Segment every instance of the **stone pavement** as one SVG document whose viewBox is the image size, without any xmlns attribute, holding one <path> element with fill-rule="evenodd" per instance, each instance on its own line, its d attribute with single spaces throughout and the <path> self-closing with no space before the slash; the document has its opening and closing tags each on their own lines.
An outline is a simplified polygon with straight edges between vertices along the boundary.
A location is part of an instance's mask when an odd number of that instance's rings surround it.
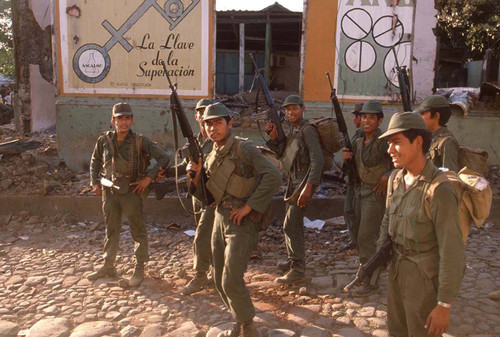
<svg viewBox="0 0 500 337">
<path fill-rule="evenodd" d="M 37 337 L 97 337 L 214 336 L 228 326 L 231 317 L 213 288 L 191 296 L 182 296 L 179 289 L 189 281 L 192 274 L 192 238 L 183 232 L 191 226 L 173 218 L 165 223 L 148 223 L 151 255 L 146 277 L 142 285 L 136 288 L 127 288 L 124 279 L 131 277 L 133 244 L 127 225 L 123 227 L 118 262 L 119 277 L 90 282 L 84 277 L 102 263 L 101 250 L 104 233 L 103 224 L 83 221 L 70 215 L 46 217 L 31 216 L 26 211 L 0 219 L 0 337 L 20 336 Z M 342 250 L 348 238 L 341 221 L 332 220 L 320 231 L 306 230 L 308 282 L 300 287 L 281 287 L 271 281 L 280 275 L 275 266 L 276 261 L 285 257 L 282 234 L 279 226 L 272 226 L 263 237 L 245 275 L 257 312 L 256 322 L 265 336 L 273 337 L 284 336 L 387 336 L 385 294 L 387 279 L 385 272 L 381 281 L 381 293 L 364 299 L 351 299 L 340 290 L 353 276 L 356 270 L 357 260 L 354 252 Z M 500 336 L 500 301 L 488 300 L 488 293 L 500 288 L 500 228 L 491 224 L 482 230 L 473 229 L 467 246 L 467 270 L 459 298 L 453 305 L 451 327 L 447 336 Z"/>
</svg>

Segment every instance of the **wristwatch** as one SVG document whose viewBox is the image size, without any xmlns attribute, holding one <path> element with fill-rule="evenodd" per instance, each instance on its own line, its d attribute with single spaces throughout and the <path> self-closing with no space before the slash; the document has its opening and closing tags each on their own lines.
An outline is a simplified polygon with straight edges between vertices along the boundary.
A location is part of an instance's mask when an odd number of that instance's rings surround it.
<svg viewBox="0 0 500 337">
<path fill-rule="evenodd" d="M 442 302 L 440 301 L 438 301 L 438 305 L 442 306 L 446 308 L 451 308 L 451 304 Z"/>
</svg>

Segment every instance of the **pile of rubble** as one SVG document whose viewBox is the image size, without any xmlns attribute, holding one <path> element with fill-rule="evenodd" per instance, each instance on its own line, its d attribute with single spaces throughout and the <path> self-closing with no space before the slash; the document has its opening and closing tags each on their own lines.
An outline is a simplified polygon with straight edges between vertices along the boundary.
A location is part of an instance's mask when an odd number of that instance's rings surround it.
<svg viewBox="0 0 500 337">
<path fill-rule="evenodd" d="M 55 131 L 51 130 L 41 133 L 35 133 L 28 138 L 20 136 L 15 133 L 13 125 L 0 126 L 0 195 L 62 195 L 85 196 L 92 195 L 89 183 L 89 172 L 76 172 L 69 169 L 58 155 L 57 141 Z M 323 198 L 330 198 L 343 195 L 345 191 L 345 184 L 340 170 L 337 168 L 332 171 L 325 172 L 321 183 L 316 193 L 316 197 Z M 494 196 L 500 194 L 500 165 L 491 165 L 489 172 L 488 179 L 491 184 Z M 17 149 L 17 153 L 4 153 L 3 144 L 10 143 L 18 139 L 21 149 Z M 173 178 L 168 178 L 169 184 L 169 192 L 165 194 L 166 198 L 178 196 Z M 185 182 L 179 182 L 180 195 L 185 195 L 186 189 Z M 283 196 L 285 189 L 285 183 L 275 196 Z M 155 197 L 154 191 L 149 197 Z M 242 118 L 249 118 L 247 115 Z"/>
</svg>

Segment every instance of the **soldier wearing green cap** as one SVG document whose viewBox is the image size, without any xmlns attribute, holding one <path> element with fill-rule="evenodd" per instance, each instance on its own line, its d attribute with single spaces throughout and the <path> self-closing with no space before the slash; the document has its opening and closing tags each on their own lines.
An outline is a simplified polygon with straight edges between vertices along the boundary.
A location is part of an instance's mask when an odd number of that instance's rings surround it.
<svg viewBox="0 0 500 337">
<path fill-rule="evenodd" d="M 388 151 L 396 168 L 391 174 L 388 185 L 385 213 L 377 246 L 380 247 L 389 235 L 393 244 L 393 253 L 389 268 L 388 287 L 388 328 L 390 336 L 437 336 L 442 334 L 448 329 L 451 303 L 458 294 L 465 267 L 464 246 L 458 218 L 458 203 L 456 191 L 443 173 L 425 156 L 431 143 L 431 137 L 424 121 L 417 113 L 405 112 L 392 115 L 387 132 L 379 137 L 388 139 L 389 147 Z M 429 188 L 438 181 L 431 198 L 428 194 Z M 429 213 L 425 209 L 424 202 L 429 202 Z"/>
<path fill-rule="evenodd" d="M 134 272 L 129 282 L 129 286 L 137 286 L 142 282 L 144 275 L 144 265 L 149 260 L 147 234 L 146 226 L 144 222 L 142 198 L 147 195 L 148 187 L 157 175 L 159 166 L 166 167 L 170 161 L 166 152 L 149 139 L 133 132 L 131 128 L 133 121 L 133 113 L 129 103 L 118 103 L 113 106 L 111 122 L 116 130 L 102 133 L 98 139 L 91 158 L 90 167 L 90 174 L 92 190 L 97 195 L 102 195 L 104 216 L 106 227 L 106 237 L 104 247 L 104 266 L 87 276 L 90 281 L 105 277 L 112 277 L 116 276 L 115 262 L 118 248 L 123 213 L 127 216 L 132 236 L 135 242 L 135 254 L 136 260 Z M 105 178 L 113 182 L 115 187 L 101 187 L 101 178 Z M 151 157 L 158 162 L 152 169 L 147 170 Z"/>
<path fill-rule="evenodd" d="M 280 159 L 288 175 L 288 184 L 285 196 L 286 213 L 283 226 L 285 237 L 285 243 L 288 257 L 286 261 L 278 262 L 278 268 L 287 272 L 284 276 L 278 277 L 275 281 L 281 284 L 289 284 L 303 282 L 305 278 L 305 243 L 303 218 L 306 210 L 312 198 L 314 189 L 319 185 L 322 173 L 324 160 L 318 130 L 304 118 L 305 108 L 302 98 L 297 95 L 289 95 L 285 100 L 283 104 L 286 116 L 292 127 L 287 137 L 287 144 L 284 153 Z M 268 123 L 268 130 L 271 139 L 266 143 L 271 150 L 278 151 L 276 127 L 273 123 Z"/>
<path fill-rule="evenodd" d="M 354 141 L 352 153 L 344 149 L 344 160 L 353 160 L 354 170 L 356 174 L 354 203 L 355 223 L 357 230 L 356 242 L 359 252 L 360 263 L 364 264 L 376 251 L 376 243 L 385 209 L 385 193 L 391 169 L 390 157 L 387 153 L 388 146 L 386 140 L 377 138 L 383 133 L 379 127 L 383 120 L 383 108 L 379 101 L 372 100 L 364 103 L 360 112 L 361 116 L 361 126 L 364 131 L 364 136 Z M 378 276 L 371 278 L 364 278 L 362 288 L 352 292 L 352 296 L 361 297 L 369 296 L 378 291 Z"/>
<path fill-rule="evenodd" d="M 214 219 L 214 208 L 209 205 L 204 205 L 193 197 L 192 200 L 194 208 L 200 213 L 196 216 L 197 226 L 193 243 L 194 252 L 193 263 L 193 268 L 195 271 L 195 275 L 185 287 L 180 291 L 185 295 L 190 295 L 202 290 L 212 282 L 207 276 L 211 263 L 212 257 L 210 243 Z M 211 99 L 202 99 L 197 102 L 195 109 L 195 118 L 200 128 L 200 132 L 195 137 L 200 145 L 204 158 L 212 151 L 213 146 L 213 142 L 208 136 L 203 126 L 202 117 L 207 106 L 213 103 Z M 188 160 L 184 159 L 177 167 L 177 174 L 185 174 Z M 171 176 L 175 176 L 176 167 L 172 167 L 167 170 L 166 175 Z"/>
<path fill-rule="evenodd" d="M 355 220 L 354 196 L 355 192 L 354 185 L 355 187 L 355 177 L 351 177 L 347 182 L 346 187 L 346 193 L 344 203 L 344 218 L 351 238 L 351 242 L 348 248 L 351 248 L 356 246 L 358 232 L 358 228 L 357 223 Z M 361 127 L 361 116 L 360 112 L 362 109 L 364 102 L 360 101 L 356 102 L 354 108 L 352 112 L 353 116 L 353 123 L 356 128 L 356 132 L 351 138 L 351 144 L 354 144 L 358 138 L 362 138 L 364 135 L 364 131 Z"/>
<path fill-rule="evenodd" d="M 253 322 L 255 310 L 243 278 L 252 250 L 258 242 L 258 226 L 271 205 L 272 197 L 281 183 L 281 175 L 278 169 L 268 160 L 263 155 L 252 142 L 233 136 L 231 132 L 232 123 L 229 111 L 221 102 L 207 106 L 203 117 L 204 127 L 210 139 L 214 142 L 213 149 L 204 161 L 204 167 L 208 177 L 206 187 L 215 200 L 215 217 L 212 239 L 213 276 L 216 288 L 225 304 L 231 312 L 236 322 L 231 331 L 223 332 L 222 336 L 260 336 Z M 202 165 L 191 161 L 187 167 L 187 172 L 197 172 L 190 185 L 190 193 L 200 199 L 201 190 L 198 185 Z"/>
<path fill-rule="evenodd" d="M 451 111 L 448 103 L 445 97 L 440 95 L 431 95 L 426 97 L 414 112 L 420 114 L 424 120 L 428 129 L 432 134 L 432 141 L 428 155 L 436 167 L 445 167 L 452 171 L 459 172 L 458 164 L 459 144 L 455 137 L 449 130 L 446 125 L 451 115 Z"/>
</svg>

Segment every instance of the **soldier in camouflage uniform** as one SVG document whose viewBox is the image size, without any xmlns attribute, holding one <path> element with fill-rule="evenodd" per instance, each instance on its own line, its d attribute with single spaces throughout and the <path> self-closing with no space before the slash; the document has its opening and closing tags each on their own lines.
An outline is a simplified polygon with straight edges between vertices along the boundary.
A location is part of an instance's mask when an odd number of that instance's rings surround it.
<svg viewBox="0 0 500 337">
<path fill-rule="evenodd" d="M 292 127 L 288 136 L 286 148 L 280 159 L 285 169 L 288 173 L 288 184 L 285 196 L 286 204 L 286 213 L 283 226 L 288 259 L 277 264 L 278 268 L 287 272 L 284 276 L 276 278 L 276 282 L 282 284 L 302 283 L 305 279 L 305 243 L 303 218 L 306 210 L 312 198 L 314 190 L 320 183 L 324 161 L 318 130 L 304 118 L 305 108 L 302 98 L 297 95 L 289 95 L 281 106 L 285 108 L 286 116 Z M 268 147 L 276 152 L 278 148 L 275 124 L 269 123 L 267 128 L 271 139 L 267 142 Z M 299 194 L 297 198 L 290 197 L 294 194 Z"/>
<path fill-rule="evenodd" d="M 419 106 L 414 112 L 420 114 L 424 120 L 428 129 L 432 134 L 432 142 L 428 154 L 428 156 L 436 167 L 445 167 L 452 171 L 458 172 L 460 168 L 458 166 L 459 144 L 455 137 L 448 129 L 446 125 L 451 115 L 451 111 L 448 102 L 444 96 L 436 95 L 432 95 L 425 98 Z"/>
<path fill-rule="evenodd" d="M 364 136 L 356 140 L 353 145 L 353 153 L 344 150 L 344 160 L 354 160 L 354 169 L 356 176 L 354 189 L 355 225 L 358 229 L 357 241 L 360 263 L 364 265 L 376 251 L 376 243 L 379 236 L 379 231 L 385 208 L 385 195 L 387 183 L 391 168 L 390 156 L 386 153 L 388 146 L 386 140 L 377 138 L 383 133 L 379 127 L 383 120 L 382 104 L 377 101 L 367 101 L 361 111 L 362 125 Z M 378 279 L 377 274 L 372 278 L 364 278 L 362 288 L 351 294 L 356 297 L 362 297 L 369 296 L 378 291 Z"/>
<path fill-rule="evenodd" d="M 387 132 L 379 137 L 387 137 L 389 145 L 389 153 L 396 168 L 389 179 L 385 213 L 377 246 L 380 248 L 389 235 L 392 241 L 392 260 L 389 267 L 388 288 L 388 327 L 390 336 L 438 336 L 446 332 L 449 325 L 451 304 L 458 293 L 465 269 L 464 245 L 458 219 L 458 198 L 453 186 L 446 177 L 426 156 L 431 140 L 424 121 L 418 114 L 407 112 L 394 114 L 391 119 Z M 428 193 L 429 187 L 439 181 L 431 197 Z M 424 203 L 428 203 L 428 213 Z"/>
<path fill-rule="evenodd" d="M 212 258 L 211 249 L 210 245 L 214 219 L 214 208 L 209 205 L 204 205 L 193 197 L 192 199 L 194 207 L 199 213 L 196 217 L 197 222 L 197 226 L 193 244 L 194 249 L 193 268 L 196 272 L 194 277 L 190 281 L 181 291 L 183 295 L 190 295 L 204 289 L 211 281 L 207 276 L 211 264 Z M 204 158 L 212 151 L 213 146 L 213 142 L 208 136 L 202 124 L 202 119 L 205 108 L 213 102 L 209 99 L 202 99 L 196 104 L 195 111 L 195 118 L 200 128 L 200 132 L 196 137 L 201 148 Z M 185 174 L 188 162 L 185 158 L 182 163 L 177 166 L 178 174 Z M 175 166 L 166 171 L 168 176 L 175 176 Z"/>
<path fill-rule="evenodd" d="M 207 133 L 214 143 L 213 150 L 207 157 L 204 165 L 208 178 L 206 186 L 215 201 L 215 218 L 212 239 L 213 274 L 215 285 L 222 299 L 231 312 L 236 322 L 232 330 L 225 331 L 221 336 L 244 337 L 252 337 L 260 335 L 253 322 L 255 310 L 243 278 L 252 250 L 258 242 L 258 228 L 266 211 L 270 211 L 271 201 L 281 182 L 281 175 L 278 169 L 249 141 L 232 136 L 229 110 L 221 102 L 207 106 L 203 118 Z M 199 182 L 201 167 L 200 163 L 189 162 L 187 172 L 197 172 L 190 187 L 190 193 L 200 199 L 202 194 Z"/>
<path fill-rule="evenodd" d="M 355 190 L 354 192 L 355 181 L 355 177 L 347 178 L 345 201 L 344 202 L 344 218 L 350 234 L 351 239 L 351 243 L 347 248 L 357 247 L 357 242 L 358 228 L 356 225 L 355 217 L 354 198 Z M 363 102 L 356 102 L 353 112 L 353 123 L 356 128 L 356 132 L 351 138 L 351 144 L 354 144 L 358 138 L 362 138 L 364 135 L 364 131 L 361 126 L 361 116 L 360 112 L 363 106 Z M 347 169 L 344 165 L 343 170 Z"/>
<path fill-rule="evenodd" d="M 136 262 L 134 272 L 129 282 L 129 286 L 137 286 L 142 282 L 144 275 L 144 265 L 149 260 L 147 234 L 146 226 L 144 222 L 142 198 L 147 195 L 148 187 L 157 175 L 159 165 L 166 167 L 169 162 L 168 155 L 153 142 L 147 138 L 135 133 L 131 129 L 133 122 L 133 114 L 130 105 L 126 103 L 118 103 L 113 106 L 111 121 L 116 130 L 103 133 L 98 139 L 91 158 L 90 169 L 91 184 L 93 192 L 97 195 L 102 195 L 104 216 L 106 227 L 106 237 L 104 247 L 104 266 L 87 276 L 90 281 L 105 277 L 116 277 L 115 261 L 118 248 L 123 212 L 127 216 L 132 236 L 135 242 L 135 252 Z M 118 188 L 101 187 L 101 177 L 112 181 Z M 150 157 L 157 160 L 156 166 L 146 172 Z"/>
</svg>

